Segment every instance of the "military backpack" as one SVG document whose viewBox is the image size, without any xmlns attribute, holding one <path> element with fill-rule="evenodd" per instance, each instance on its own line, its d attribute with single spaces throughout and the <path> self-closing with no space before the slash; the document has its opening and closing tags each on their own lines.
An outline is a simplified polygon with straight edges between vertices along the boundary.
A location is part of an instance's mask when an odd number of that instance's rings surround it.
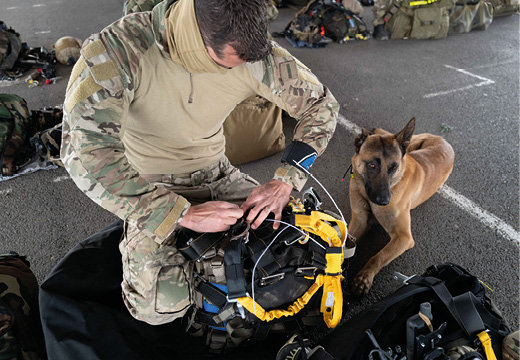
<svg viewBox="0 0 520 360">
<path fill-rule="evenodd" d="M 0 255 L 0 359 L 13 360 L 34 360 L 46 358 L 43 333 L 39 313 L 38 297 L 39 289 L 37 279 L 30 269 L 30 265 L 26 258 L 12 252 L 8 254 Z"/>
<path fill-rule="evenodd" d="M 26 165 L 33 161 L 36 156 L 44 158 L 57 165 L 61 165 L 59 158 L 59 149 L 61 141 L 61 124 L 63 112 L 61 107 L 53 107 L 30 111 L 24 98 L 14 94 L 0 94 L 0 158 L 1 176 L 10 176 L 15 174 Z"/>
<path fill-rule="evenodd" d="M 22 49 L 22 42 L 19 33 L 12 29 L 7 27 L 3 21 L 0 21 L 0 79 L 4 71 L 11 70 L 14 66 L 19 56 Z"/>
<path fill-rule="evenodd" d="M 386 31 L 390 34 L 392 39 L 401 39 L 405 38 L 420 39 L 439 39 L 444 38 L 448 35 L 449 27 L 449 15 L 455 4 L 455 0 L 402 0 L 391 3 L 384 16 Z"/>
</svg>

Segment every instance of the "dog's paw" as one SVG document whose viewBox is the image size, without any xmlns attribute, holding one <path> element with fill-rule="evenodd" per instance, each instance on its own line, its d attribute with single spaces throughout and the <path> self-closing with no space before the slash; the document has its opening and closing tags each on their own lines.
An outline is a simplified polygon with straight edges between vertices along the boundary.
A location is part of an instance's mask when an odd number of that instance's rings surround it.
<svg viewBox="0 0 520 360">
<path fill-rule="evenodd" d="M 351 288 L 351 292 L 357 296 L 362 296 L 367 295 L 369 291 L 372 286 L 374 277 L 370 272 L 361 270 L 356 276 L 353 281 Z"/>
</svg>

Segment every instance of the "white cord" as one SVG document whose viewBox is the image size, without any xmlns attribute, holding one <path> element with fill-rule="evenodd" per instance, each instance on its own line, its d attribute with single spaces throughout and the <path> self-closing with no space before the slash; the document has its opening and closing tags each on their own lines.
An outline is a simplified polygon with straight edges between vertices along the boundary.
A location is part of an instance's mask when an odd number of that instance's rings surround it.
<svg viewBox="0 0 520 360">
<path fill-rule="evenodd" d="M 328 196 L 339 213 L 342 221 L 343 222 L 345 226 L 347 226 L 343 214 L 330 194 L 327 190 L 309 171 L 304 168 L 300 166 L 297 168 L 300 168 L 304 170 L 311 178 L 319 184 L 321 188 L 325 191 Z M 345 243 L 347 234 L 346 230 L 345 233 L 345 238 L 341 240 L 344 244 Z M 292 161 L 296 164 L 298 163 L 294 160 Z"/>
</svg>

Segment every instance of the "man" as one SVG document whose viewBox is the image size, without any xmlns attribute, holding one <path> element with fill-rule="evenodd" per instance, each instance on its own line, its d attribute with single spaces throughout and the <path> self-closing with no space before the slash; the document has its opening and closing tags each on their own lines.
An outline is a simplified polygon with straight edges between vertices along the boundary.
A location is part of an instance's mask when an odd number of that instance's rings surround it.
<svg viewBox="0 0 520 360">
<path fill-rule="evenodd" d="M 191 302 L 191 265 L 184 260 L 175 247 L 175 233 L 181 226 L 198 232 L 215 232 L 227 230 L 249 210 L 246 220 L 256 229 L 272 211 L 278 220 L 293 188 L 300 192 L 307 178 L 305 173 L 315 157 L 323 152 L 334 131 L 339 106 L 331 94 L 308 69 L 286 51 L 267 39 L 265 0 L 165 0 L 149 12 L 139 12 L 125 17 L 87 39 L 82 48 L 82 57 L 73 69 L 67 90 L 61 155 L 65 166 L 80 189 L 100 205 L 125 220 L 125 233 L 120 245 L 123 261 L 123 298 L 130 312 L 135 318 L 154 324 L 166 323 L 184 315 Z M 284 109 L 298 121 L 293 141 L 284 155 L 285 161 L 268 183 L 261 185 L 229 164 L 224 154 L 225 145 L 222 124 L 235 105 L 255 94 L 260 95 Z"/>
</svg>

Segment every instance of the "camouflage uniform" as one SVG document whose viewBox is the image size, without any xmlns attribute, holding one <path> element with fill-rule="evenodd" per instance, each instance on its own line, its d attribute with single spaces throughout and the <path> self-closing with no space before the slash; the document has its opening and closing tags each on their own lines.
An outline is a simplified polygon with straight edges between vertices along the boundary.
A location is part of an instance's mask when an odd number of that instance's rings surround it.
<svg viewBox="0 0 520 360">
<path fill-rule="evenodd" d="M 307 143 L 320 155 L 325 149 L 335 129 L 339 105 L 326 87 L 302 64 L 284 49 L 273 43 L 273 53 L 263 61 L 238 66 L 223 74 L 189 73 L 169 55 L 165 26 L 165 15 L 174 0 L 162 1 L 151 11 L 128 15 L 86 40 L 82 49 L 82 56 L 72 71 L 65 101 L 61 156 L 63 163 L 80 189 L 100 205 L 126 221 L 126 236 L 121 246 L 124 262 L 123 295 L 131 313 L 137 318 L 152 324 L 161 324 L 182 316 L 187 308 L 190 291 L 184 279 L 189 267 L 172 246 L 175 241 L 174 232 L 191 204 L 207 200 L 222 200 L 239 203 L 244 200 L 257 183 L 228 164 L 224 154 L 223 121 L 236 104 L 252 95 L 258 94 L 285 110 L 298 121 L 293 139 Z M 307 175 L 291 165 L 283 164 L 273 177 L 289 184 L 299 191 L 304 185 Z M 177 126 L 191 132 L 190 125 L 199 127 L 201 134 L 185 146 L 174 139 L 179 136 Z M 160 92 L 147 82 L 157 68 L 168 69 L 153 79 L 162 86 Z M 149 94 L 154 92 L 160 97 L 166 93 L 181 94 L 159 102 Z M 210 147 L 200 151 L 193 144 L 213 140 Z M 179 0 L 175 5 L 188 3 L 194 0 Z M 203 82 L 209 89 L 195 86 Z M 212 96 L 199 96 L 210 91 Z M 173 73 L 180 74 L 173 80 Z"/>
</svg>

